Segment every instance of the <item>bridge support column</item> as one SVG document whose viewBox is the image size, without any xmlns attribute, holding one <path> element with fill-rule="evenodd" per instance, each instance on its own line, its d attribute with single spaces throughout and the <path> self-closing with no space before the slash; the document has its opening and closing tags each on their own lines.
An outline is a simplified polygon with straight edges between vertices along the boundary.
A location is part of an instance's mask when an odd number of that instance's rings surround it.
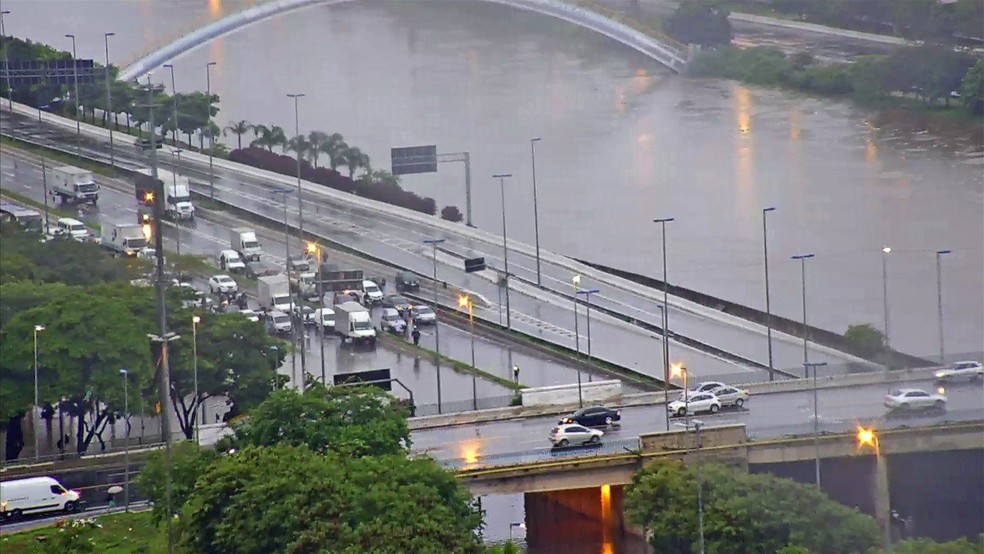
<svg viewBox="0 0 984 554">
<path fill-rule="evenodd" d="M 526 493 L 524 497 L 527 529 L 527 542 L 532 546 L 556 546 L 562 543 L 594 543 L 609 544 L 624 533 L 624 487 L 620 485 L 553 491 L 537 493 Z"/>
</svg>

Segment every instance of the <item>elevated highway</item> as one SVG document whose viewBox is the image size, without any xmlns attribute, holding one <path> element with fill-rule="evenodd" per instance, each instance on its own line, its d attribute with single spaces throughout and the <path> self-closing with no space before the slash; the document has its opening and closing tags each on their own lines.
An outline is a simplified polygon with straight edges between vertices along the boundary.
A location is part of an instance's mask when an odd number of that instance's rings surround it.
<svg viewBox="0 0 984 554">
<path fill-rule="evenodd" d="M 517 276 L 511 281 L 511 318 L 504 318 L 496 271 L 468 275 L 461 271 L 462 255 L 484 255 L 494 268 L 499 262 L 502 236 L 304 182 L 305 231 L 331 243 L 424 275 L 431 275 L 433 261 L 422 240 L 439 236 L 447 239 L 438 255 L 438 279 L 461 289 L 472 291 L 487 301 L 475 316 L 493 322 L 511 319 L 514 330 L 571 349 L 575 346 L 571 276 L 582 275 L 582 285 L 602 289 L 591 301 L 599 308 L 592 312 L 592 356 L 657 379 L 662 379 L 662 333 L 658 308 L 663 298 L 657 291 L 595 269 L 564 256 L 542 250 L 543 287 L 532 285 L 533 247 L 510 240 L 511 271 Z M 765 327 L 675 296 L 669 298 L 671 358 L 686 361 L 693 378 L 740 373 L 761 374 L 766 356 Z M 281 200 L 270 193 L 274 187 L 296 186 L 294 179 L 222 160 L 215 160 L 215 199 L 270 221 L 283 221 Z M 32 109 L 15 105 L 15 114 L 3 113 L 3 132 L 19 139 L 58 148 L 74 142 L 74 122 L 51 114 L 43 114 L 43 132 L 37 132 Z M 801 361 L 801 344 L 798 338 L 780 333 L 773 333 L 777 365 L 794 368 Z M 209 194 L 206 156 L 185 152 L 179 172 L 200 183 L 192 188 L 202 194 Z M 94 160 L 108 162 L 107 131 L 84 124 L 83 155 Z M 148 166 L 147 154 L 133 147 L 133 137 L 117 135 L 117 165 L 131 169 Z M 826 347 L 813 345 L 813 358 L 835 364 L 865 364 L 862 360 Z M 586 325 L 582 322 L 579 343 L 587 347 Z M 169 156 L 160 157 L 162 167 L 171 169 Z M 297 220 L 297 209 L 288 205 L 289 218 Z M 679 341 L 674 338 L 677 327 L 680 331 Z"/>
</svg>

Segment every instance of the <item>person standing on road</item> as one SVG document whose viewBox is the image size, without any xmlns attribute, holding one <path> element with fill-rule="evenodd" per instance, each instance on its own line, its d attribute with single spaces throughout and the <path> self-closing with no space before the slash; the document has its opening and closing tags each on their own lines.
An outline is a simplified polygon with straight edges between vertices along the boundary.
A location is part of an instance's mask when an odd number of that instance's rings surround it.
<svg viewBox="0 0 984 554">
<path fill-rule="evenodd" d="M 413 343 L 415 346 L 419 346 L 420 334 L 419 329 L 417 329 L 415 325 L 412 332 L 412 337 Z"/>
</svg>

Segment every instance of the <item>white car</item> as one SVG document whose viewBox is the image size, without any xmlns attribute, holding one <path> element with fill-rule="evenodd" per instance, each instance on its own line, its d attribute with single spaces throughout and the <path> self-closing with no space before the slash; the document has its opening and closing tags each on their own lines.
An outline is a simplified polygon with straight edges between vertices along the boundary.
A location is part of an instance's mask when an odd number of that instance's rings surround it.
<svg viewBox="0 0 984 554">
<path fill-rule="evenodd" d="M 406 330 L 406 322 L 395 308 L 384 308 L 381 315 L 379 327 L 381 331 L 386 331 L 395 334 L 404 334 Z"/>
<path fill-rule="evenodd" d="M 279 311 L 272 311 L 267 314 L 266 326 L 268 331 L 275 334 L 284 334 L 292 331 L 292 324 L 291 317 L 286 313 Z"/>
<path fill-rule="evenodd" d="M 912 409 L 945 409 L 947 398 L 941 394 L 931 394 L 920 389 L 899 389 L 885 397 L 884 404 L 887 408 L 903 410 Z"/>
<path fill-rule="evenodd" d="M 412 307 L 413 320 L 416 324 L 425 325 L 429 325 L 436 324 L 437 316 L 433 309 L 426 305 L 422 304 L 417 304 Z"/>
<path fill-rule="evenodd" d="M 238 311 L 238 313 L 244 316 L 248 319 L 253 322 L 259 322 L 259 316 L 254 310 L 250 309 L 243 309 Z"/>
<path fill-rule="evenodd" d="M 712 393 L 705 393 L 688 396 L 687 400 L 682 399 L 671 402 L 667 408 L 671 416 L 686 416 L 684 415 L 704 412 L 708 412 L 712 414 L 717 413 L 721 407 L 721 401 Z"/>
<path fill-rule="evenodd" d="M 245 270 L 245 264 L 237 252 L 233 250 L 224 250 L 219 253 L 217 261 L 221 269 L 233 272 L 241 272 Z"/>
<path fill-rule="evenodd" d="M 548 437 L 553 446 L 558 447 L 565 447 L 574 444 L 599 444 L 604 433 L 601 430 L 586 427 L 576 424 L 565 424 L 553 428 Z"/>
<path fill-rule="evenodd" d="M 973 380 L 984 379 L 984 367 L 980 362 L 972 361 L 962 361 L 955 363 L 952 367 L 942 369 L 936 372 L 935 377 L 940 381 Z"/>
<path fill-rule="evenodd" d="M 720 382 L 703 382 L 696 385 L 696 386 L 690 389 L 688 394 L 692 397 L 702 393 L 714 393 L 717 389 L 728 386 L 724 383 Z M 683 398 L 683 392 L 679 398 Z"/>
<path fill-rule="evenodd" d="M 238 285 L 232 278 L 226 275 L 217 275 L 210 278 L 208 282 L 210 291 L 214 294 L 220 293 L 223 294 L 234 294 L 238 292 Z"/>
<path fill-rule="evenodd" d="M 731 386 L 724 386 L 714 390 L 713 393 L 718 399 L 723 407 L 730 406 L 734 406 L 740 408 L 748 401 L 750 394 L 748 390 L 741 389 Z"/>
<path fill-rule="evenodd" d="M 374 281 L 368 280 L 363 280 L 363 287 L 365 303 L 370 303 L 374 304 L 383 301 L 383 294 L 381 289 Z"/>
<path fill-rule="evenodd" d="M 324 333 L 332 332 L 335 325 L 335 311 L 329 308 L 317 308 L 314 313 L 314 320 L 316 324 L 320 325 Z"/>
</svg>

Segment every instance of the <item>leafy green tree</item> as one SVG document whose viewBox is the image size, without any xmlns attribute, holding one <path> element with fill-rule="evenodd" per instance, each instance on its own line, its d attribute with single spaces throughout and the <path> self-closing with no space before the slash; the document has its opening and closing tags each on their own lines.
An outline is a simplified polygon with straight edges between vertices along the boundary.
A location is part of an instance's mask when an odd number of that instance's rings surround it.
<svg viewBox="0 0 984 554">
<path fill-rule="evenodd" d="M 218 456 L 214 450 L 201 448 L 192 441 L 181 441 L 172 444 L 172 469 L 171 473 L 172 487 L 172 516 L 180 513 L 184 500 L 190 496 L 198 479 Z M 152 517 L 155 522 L 163 521 L 167 513 L 166 493 L 167 479 L 167 464 L 165 452 L 160 449 L 149 454 L 143 467 L 136 480 L 138 488 L 152 503 Z"/>
<path fill-rule="evenodd" d="M 844 335 L 844 341 L 850 350 L 858 353 L 863 357 L 870 357 L 876 355 L 881 352 L 885 345 L 884 337 L 883 333 L 872 325 L 873 324 L 862 324 L 850 325 Z"/>
<path fill-rule="evenodd" d="M 709 0 L 690 0 L 680 3 L 676 10 L 667 20 L 665 24 L 666 31 L 674 38 L 682 42 L 706 46 L 723 45 L 731 44 L 732 36 L 731 24 L 728 20 L 729 11 L 718 2 Z"/>
<path fill-rule="evenodd" d="M 248 421 L 236 426 L 234 444 L 240 448 L 248 445 L 271 446 L 280 443 L 305 446 L 317 452 L 330 452 L 353 457 L 405 453 L 411 444 L 409 431 L 406 420 L 407 413 L 396 398 L 375 387 L 337 387 L 327 388 L 315 382 L 304 392 L 300 394 L 292 390 L 281 390 L 273 393 L 249 414 Z"/>
<path fill-rule="evenodd" d="M 117 409 L 123 405 L 123 389 L 119 369 L 127 367 L 132 378 L 144 383 L 152 382 L 152 366 L 145 334 L 150 331 L 151 321 L 142 320 L 133 315 L 128 305 L 117 297 L 91 294 L 83 289 L 75 289 L 72 294 L 58 296 L 56 300 L 37 305 L 14 316 L 0 331 L 0 363 L 6 380 L 23 383 L 33 378 L 33 336 L 35 325 L 45 325 L 45 329 L 39 337 L 39 369 L 40 397 L 47 404 L 68 396 L 69 414 L 77 419 L 77 451 L 85 453 L 94 437 L 102 442 L 101 433 Z M 131 388 L 130 393 L 135 404 L 140 392 Z"/>
<path fill-rule="evenodd" d="M 899 541 L 893 545 L 893 552 L 900 554 L 979 554 L 984 551 L 984 535 L 979 535 L 976 542 L 972 542 L 964 538 L 952 541 L 941 543 L 928 539 L 910 539 Z M 879 554 L 881 550 L 874 547 L 868 554 Z"/>
<path fill-rule="evenodd" d="M 960 92 L 965 108 L 973 113 L 978 114 L 984 113 L 984 58 L 977 60 L 975 64 L 968 70 L 961 82 Z"/>
<path fill-rule="evenodd" d="M 182 340 L 172 343 L 170 353 L 171 402 L 181 430 L 188 439 L 192 439 L 197 415 L 201 413 L 200 406 L 208 398 L 225 396 L 232 402 L 235 413 L 245 412 L 257 406 L 270 394 L 274 375 L 268 355 L 276 356 L 277 366 L 282 361 L 284 353 L 283 342 L 269 335 L 261 323 L 253 322 L 239 314 L 200 314 L 201 321 L 197 326 L 197 350 L 198 398 L 194 394 L 194 337 L 190 313 L 186 310 L 180 310 L 180 319 L 172 320 L 169 328 L 182 336 Z"/>
<path fill-rule="evenodd" d="M 253 127 L 252 124 L 245 120 L 241 120 L 227 125 L 223 130 L 223 137 L 228 133 L 235 134 L 237 138 L 237 148 L 242 150 L 242 136 L 251 131 Z"/>
<path fill-rule="evenodd" d="M 252 554 L 334 552 L 346 554 L 432 552 L 478 553 L 483 550 L 476 533 L 482 521 L 466 490 L 452 476 L 428 459 L 410 460 L 404 454 L 354 459 L 316 453 L 307 448 L 283 444 L 272 447 L 249 447 L 220 457 L 202 473 L 182 510 L 180 522 L 181 542 L 191 552 Z"/>
<path fill-rule="evenodd" d="M 766 474 L 754 475 L 723 465 L 711 463 L 703 466 L 704 531 L 706 551 L 712 553 L 749 554 L 778 551 L 785 547 L 802 547 L 818 554 L 848 554 L 865 552 L 879 542 L 879 529 L 874 519 L 831 500 L 816 488 Z M 635 475 L 626 493 L 625 510 L 629 520 L 646 528 L 650 534 L 649 543 L 656 552 L 693 553 L 697 548 L 697 496 L 695 471 L 680 461 L 657 460 Z"/>
</svg>

